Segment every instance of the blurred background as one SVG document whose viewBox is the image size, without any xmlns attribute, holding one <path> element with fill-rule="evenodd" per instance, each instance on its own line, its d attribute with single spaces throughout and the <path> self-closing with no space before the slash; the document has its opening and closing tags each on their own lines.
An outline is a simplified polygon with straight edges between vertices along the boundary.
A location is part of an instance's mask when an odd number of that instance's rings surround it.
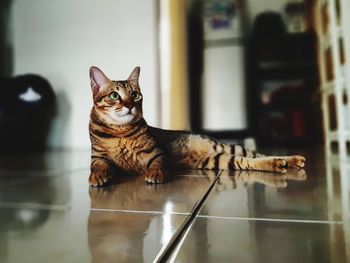
<svg viewBox="0 0 350 263">
<path fill-rule="evenodd" d="M 192 202 L 197 205 L 203 193 L 209 193 L 205 210 L 212 215 L 239 215 L 241 227 L 234 227 L 233 238 L 242 237 L 242 242 L 233 242 L 223 221 L 210 221 L 193 227 L 195 235 L 184 245 L 191 259 L 208 257 L 213 251 L 225 255 L 235 253 L 235 243 L 247 260 L 259 255 L 271 262 L 270 258 L 306 258 L 310 261 L 327 261 L 342 262 L 350 257 L 350 200 L 350 158 L 335 160 L 322 154 L 335 153 L 342 156 L 350 157 L 350 19 L 345 15 L 350 13 L 350 0 L 64 0 L 0 0 L 0 261 L 22 262 L 24 254 L 27 261 L 51 261 L 43 258 L 103 258 L 101 251 L 115 258 L 116 247 L 126 251 L 132 247 L 131 257 L 141 253 L 144 259 L 157 250 L 158 239 L 167 240 L 174 232 L 178 223 L 175 212 L 193 211 Z M 111 188 L 87 190 L 90 159 L 90 144 L 88 126 L 92 100 L 89 75 L 91 65 L 99 66 L 112 80 L 125 80 L 136 66 L 141 66 L 140 84 L 144 98 L 144 117 L 150 125 L 167 129 L 189 130 L 233 142 L 253 138 L 262 152 L 279 155 L 299 153 L 307 157 L 306 175 L 287 173 L 288 187 L 283 188 L 278 175 L 244 172 L 222 174 L 214 179 L 216 173 L 183 175 L 163 187 L 144 185 L 143 180 L 123 179 Z M 273 241 L 286 241 L 277 253 Z M 116 213 L 111 208 L 134 211 L 131 213 Z M 249 244 L 249 254 L 242 250 L 242 244 Z M 225 233 L 227 246 L 223 245 L 221 233 Z M 194 248 L 205 246 L 196 254 Z M 56 242 L 49 242 L 52 235 Z M 114 247 L 103 246 L 106 242 Z"/>
<path fill-rule="evenodd" d="M 243 139 L 249 137 L 255 138 L 259 145 L 316 146 L 324 144 L 335 152 L 350 153 L 350 110 L 348 100 L 350 77 L 350 27 L 345 15 L 350 11 L 350 3 L 346 0 L 166 0 L 106 0 L 102 1 L 36 0 L 1 0 L 0 28 L 0 148 L 18 151 L 18 147 L 45 149 L 86 149 L 90 147 L 88 132 L 89 113 L 92 106 L 92 97 L 88 72 L 90 65 L 97 65 L 112 79 L 126 79 L 135 66 L 141 66 L 140 84 L 144 95 L 144 117 L 150 125 L 170 129 L 190 130 L 223 139 Z"/>
</svg>

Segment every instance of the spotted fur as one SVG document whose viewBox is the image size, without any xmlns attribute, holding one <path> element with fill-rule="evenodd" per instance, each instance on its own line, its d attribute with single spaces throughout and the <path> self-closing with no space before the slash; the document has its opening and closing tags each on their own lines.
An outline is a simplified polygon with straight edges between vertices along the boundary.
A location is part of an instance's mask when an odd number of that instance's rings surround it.
<svg viewBox="0 0 350 263">
<path fill-rule="evenodd" d="M 98 67 L 90 67 L 90 74 L 94 105 L 92 109 L 89 128 L 92 149 L 91 160 L 91 171 L 89 182 L 91 186 L 101 186 L 110 182 L 114 174 L 119 172 L 143 175 L 147 183 L 164 183 L 169 176 L 169 170 L 178 168 L 193 169 L 258 170 L 285 173 L 287 168 L 292 166 L 300 168 L 305 165 L 305 158 L 301 156 L 273 157 L 266 157 L 253 151 L 247 150 L 243 146 L 225 144 L 207 136 L 194 134 L 188 132 L 164 130 L 148 126 L 143 117 L 142 106 L 142 95 L 139 85 L 139 78 L 140 68 L 136 67 L 126 81 L 111 81 Z"/>
</svg>

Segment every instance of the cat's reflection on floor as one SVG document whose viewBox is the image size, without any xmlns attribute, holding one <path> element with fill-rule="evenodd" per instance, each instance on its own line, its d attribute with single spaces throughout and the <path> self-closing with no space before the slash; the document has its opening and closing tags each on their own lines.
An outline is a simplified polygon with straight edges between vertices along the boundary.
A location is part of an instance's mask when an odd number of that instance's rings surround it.
<svg viewBox="0 0 350 263">
<path fill-rule="evenodd" d="M 107 188 L 93 188 L 89 190 L 92 210 L 102 208 L 98 211 L 91 211 L 88 224 L 89 247 L 93 258 L 92 262 L 135 261 L 152 261 L 165 243 L 186 218 L 186 214 L 179 215 L 175 213 L 190 213 L 194 205 L 203 195 L 216 177 L 216 173 L 212 171 L 204 171 L 202 176 L 176 176 L 172 181 L 161 185 L 145 184 L 143 177 L 121 178 L 119 182 Z M 283 174 L 276 174 L 264 172 L 248 171 L 222 172 L 212 191 L 216 192 L 229 191 L 235 191 L 252 184 L 259 184 L 276 188 L 286 188 L 288 180 L 306 180 L 305 170 L 296 170 Z M 171 211 L 166 210 L 171 203 Z M 112 209 L 104 212 L 105 209 Z"/>
<path fill-rule="evenodd" d="M 288 184 L 288 180 L 293 181 L 303 181 L 307 179 L 307 176 L 304 169 L 290 169 L 286 174 L 280 173 L 273 173 L 258 171 L 232 171 L 224 172 L 219 176 L 218 182 L 216 186 L 218 190 L 235 188 L 239 185 L 246 186 L 258 183 L 267 186 L 279 188 L 285 188 Z"/>
</svg>

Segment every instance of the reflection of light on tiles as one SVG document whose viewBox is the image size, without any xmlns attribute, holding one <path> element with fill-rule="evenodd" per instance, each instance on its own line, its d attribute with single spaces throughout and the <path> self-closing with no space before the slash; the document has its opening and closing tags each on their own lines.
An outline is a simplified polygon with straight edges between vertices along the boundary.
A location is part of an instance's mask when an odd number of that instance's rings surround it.
<svg viewBox="0 0 350 263">
<path fill-rule="evenodd" d="M 168 201 L 165 205 L 164 212 L 163 217 L 162 215 L 163 223 L 163 227 L 161 241 L 162 247 L 158 253 L 158 254 L 154 260 L 152 261 L 155 262 L 159 262 L 159 257 L 162 255 L 166 248 L 171 238 L 173 233 L 175 230 L 172 229 L 172 225 L 171 218 L 174 213 L 173 208 L 174 207 L 173 203 Z"/>
<path fill-rule="evenodd" d="M 167 202 L 165 205 L 165 209 L 163 217 L 163 225 L 162 240 L 162 244 L 166 244 L 170 239 L 172 235 L 172 227 L 171 218 L 173 211 L 173 205 L 171 202 Z"/>
<path fill-rule="evenodd" d="M 26 225 L 27 225 L 36 220 L 39 216 L 38 210 L 35 210 L 23 208 L 16 212 L 16 216 L 19 220 L 21 222 Z"/>
<path fill-rule="evenodd" d="M 328 147 L 325 147 L 326 152 L 325 156 L 326 162 L 327 190 L 328 219 L 332 220 L 340 220 L 344 223 L 342 228 L 336 225 L 330 225 L 330 243 L 331 251 L 337 251 L 338 247 L 337 240 L 344 240 L 345 246 L 345 254 L 340 256 L 350 259 L 350 226 L 349 222 L 350 218 L 350 182 L 349 177 L 350 169 L 350 165 L 344 157 L 344 156 L 336 154 L 334 155 Z"/>
</svg>

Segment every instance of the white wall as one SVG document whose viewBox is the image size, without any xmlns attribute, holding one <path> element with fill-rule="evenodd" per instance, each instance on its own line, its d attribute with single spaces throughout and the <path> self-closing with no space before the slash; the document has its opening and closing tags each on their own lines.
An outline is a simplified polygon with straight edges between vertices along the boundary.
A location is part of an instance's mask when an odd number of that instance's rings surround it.
<svg viewBox="0 0 350 263">
<path fill-rule="evenodd" d="M 53 86 L 58 98 L 59 113 L 54 122 L 54 128 L 50 137 L 50 145 L 57 148 L 88 148 L 90 144 L 88 136 L 88 128 L 89 114 L 92 103 L 88 72 L 89 66 L 98 65 L 111 79 L 126 79 L 135 65 L 141 65 L 140 83 L 144 94 L 144 115 L 149 124 L 158 126 L 157 112 L 158 108 L 157 53 L 157 33 L 156 0 L 105 0 L 101 1 L 91 0 L 13 0 L 12 13 L 12 37 L 14 49 L 14 74 L 31 73 L 37 73 L 47 78 Z"/>
</svg>

